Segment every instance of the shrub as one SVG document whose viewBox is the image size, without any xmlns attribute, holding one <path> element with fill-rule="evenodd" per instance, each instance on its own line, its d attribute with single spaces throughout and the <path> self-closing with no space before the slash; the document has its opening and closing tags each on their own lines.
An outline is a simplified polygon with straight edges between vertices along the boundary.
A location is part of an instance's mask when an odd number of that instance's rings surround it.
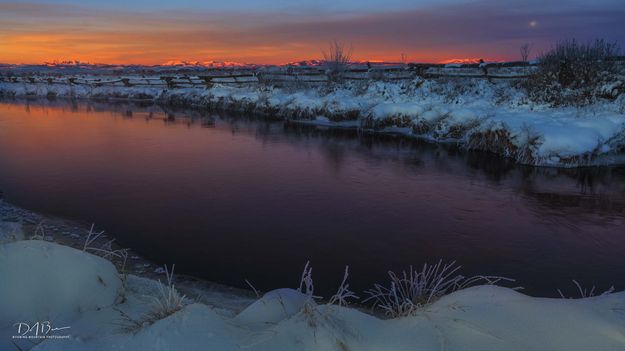
<svg viewBox="0 0 625 351">
<path fill-rule="evenodd" d="M 618 67 L 612 58 L 619 55 L 620 50 L 616 43 L 608 42 L 602 39 L 598 39 L 593 42 L 581 43 L 573 39 L 556 43 L 555 47 L 540 56 L 538 69 L 526 83 L 529 96 L 535 101 L 548 103 L 555 106 L 564 105 L 581 106 L 593 103 L 600 95 L 601 86 L 615 79 Z"/>
<path fill-rule="evenodd" d="M 520 49 L 521 58 L 523 62 L 528 62 L 528 59 L 532 49 L 533 45 L 529 43 L 524 43 L 524 44 L 520 46 L 519 51 Z"/>
<path fill-rule="evenodd" d="M 326 68 L 329 80 L 335 82 L 342 81 L 343 72 L 347 69 L 347 67 L 351 60 L 353 50 L 351 46 L 348 48 L 343 44 L 337 41 L 330 42 L 329 51 L 322 50 L 323 60 L 324 65 Z"/>
<path fill-rule="evenodd" d="M 462 268 L 453 262 L 445 264 L 440 260 L 437 264 L 431 265 L 425 264 L 420 271 L 415 270 L 411 266 L 408 272 L 404 271 L 400 276 L 389 270 L 390 288 L 376 283 L 373 288 L 366 291 L 369 297 L 362 302 L 373 300 L 374 306 L 382 310 L 391 318 L 398 318 L 413 315 L 418 312 L 421 308 L 429 305 L 441 297 L 452 292 L 480 283 L 491 285 L 503 280 L 514 281 L 510 279 L 492 276 L 476 276 L 468 278 L 456 273 Z"/>
</svg>

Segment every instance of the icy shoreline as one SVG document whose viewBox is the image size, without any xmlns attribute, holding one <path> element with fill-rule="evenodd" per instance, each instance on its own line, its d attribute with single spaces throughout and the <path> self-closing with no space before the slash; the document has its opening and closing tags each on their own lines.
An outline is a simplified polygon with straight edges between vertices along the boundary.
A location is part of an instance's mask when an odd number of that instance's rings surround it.
<svg viewBox="0 0 625 351">
<path fill-rule="evenodd" d="M 524 93 L 509 82 L 491 82 L 484 80 L 457 79 L 453 80 L 425 80 L 419 78 L 408 82 L 352 82 L 336 85 L 313 87 L 228 86 L 216 84 L 209 88 L 184 88 L 166 89 L 154 87 L 94 86 L 80 85 L 0 82 L 0 97 L 55 97 L 101 99 L 126 99 L 149 100 L 168 105 L 185 106 L 259 114 L 331 127 L 354 128 L 372 132 L 401 134 L 410 137 L 422 138 L 435 142 L 455 142 L 464 149 L 488 151 L 513 159 L 518 163 L 536 166 L 571 167 L 619 164 L 624 163 L 625 137 L 625 94 L 612 101 L 607 100 L 583 108 L 563 107 L 555 108 L 531 102 Z"/>
<path fill-rule="evenodd" d="M 315 303 L 305 294 L 293 289 L 274 289 L 258 299 L 219 290 L 201 289 L 196 291 L 197 296 L 188 294 L 180 308 L 163 317 L 141 325 L 128 325 L 128 318 L 138 320 L 152 309 L 155 297 L 161 296 L 163 286 L 154 279 L 164 280 L 162 275 L 151 279 L 133 274 L 122 275 L 111 262 L 91 253 L 54 242 L 46 236 L 28 240 L 29 234 L 14 222 L 0 222 L 0 350 L 13 349 L 14 343 L 31 350 L 184 350 L 198 349 L 229 350 L 249 349 L 254 350 L 413 350 L 416 346 L 423 350 L 520 350 L 619 350 L 625 348 L 625 292 L 580 299 L 540 298 L 530 297 L 508 288 L 484 285 L 468 288 L 452 293 L 417 311 L 414 315 L 393 319 L 382 319 L 356 309 L 329 303 Z M 52 333 L 56 338 L 29 340 L 15 339 L 16 323 L 34 323 L 40 320 L 50 321 L 53 327 L 64 328 Z M 13 214 L 28 223 L 40 220 L 37 214 L 6 204 L 5 219 Z"/>
</svg>

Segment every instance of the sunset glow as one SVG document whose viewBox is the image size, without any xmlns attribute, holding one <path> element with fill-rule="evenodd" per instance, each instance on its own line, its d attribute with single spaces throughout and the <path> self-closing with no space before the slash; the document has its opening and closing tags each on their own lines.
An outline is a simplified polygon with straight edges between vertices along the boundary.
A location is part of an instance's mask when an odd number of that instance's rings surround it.
<svg viewBox="0 0 625 351">
<path fill-rule="evenodd" d="M 104 5 L 94 1 L 58 1 L 48 0 L 36 2 L 0 2 L 0 63 L 42 63 L 47 61 L 79 60 L 83 62 L 123 64 L 161 64 L 172 60 L 207 61 L 211 60 L 266 64 L 281 63 L 320 58 L 320 51 L 332 40 L 340 40 L 354 46 L 354 59 L 361 60 L 399 61 L 402 53 L 411 61 L 439 62 L 452 59 L 477 58 L 496 61 L 518 59 L 518 47 L 525 42 L 532 42 L 537 53 L 547 48 L 555 41 L 564 38 L 590 39 L 598 36 L 620 41 L 625 38 L 622 21 L 625 17 L 625 5 L 619 1 L 605 0 L 593 4 L 573 1 L 555 13 L 549 6 L 521 9 L 515 9 L 511 2 L 489 0 L 477 1 L 392 1 L 381 11 L 374 11 L 372 1 L 341 1 L 337 3 L 305 1 L 303 6 L 288 6 L 282 1 L 234 1 L 229 4 L 188 0 L 169 4 L 141 1 L 130 4 L 115 0 Z"/>
</svg>

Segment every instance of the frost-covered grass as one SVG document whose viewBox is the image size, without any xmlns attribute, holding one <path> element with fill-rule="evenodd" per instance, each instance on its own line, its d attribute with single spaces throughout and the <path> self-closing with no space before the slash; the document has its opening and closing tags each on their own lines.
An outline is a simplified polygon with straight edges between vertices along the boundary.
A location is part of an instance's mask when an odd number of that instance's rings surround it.
<svg viewBox="0 0 625 351">
<path fill-rule="evenodd" d="M 172 265 L 171 272 L 166 265 L 164 266 L 166 277 L 166 284 L 163 284 L 160 280 L 156 282 L 157 292 L 154 296 L 148 296 L 150 303 L 148 311 L 138 318 L 135 319 L 122 310 L 118 310 L 121 317 L 121 326 L 123 331 L 128 332 L 136 332 L 181 310 L 187 303 L 186 295 L 180 293 L 175 287 L 173 279 L 175 265 Z"/>
<path fill-rule="evenodd" d="M 424 264 L 421 270 L 416 270 L 410 267 L 408 272 L 404 271 L 400 274 L 389 271 L 390 286 L 384 286 L 376 283 L 373 288 L 366 291 L 369 297 L 363 301 L 374 301 L 374 307 L 380 308 L 388 316 L 394 318 L 409 316 L 419 312 L 423 308 L 431 304 L 443 296 L 453 292 L 473 285 L 484 284 L 492 285 L 502 281 L 514 281 L 507 278 L 491 276 L 476 276 L 468 278 L 456 273 L 462 268 L 454 262 L 444 264 L 442 260 L 432 265 Z"/>
<path fill-rule="evenodd" d="M 332 296 L 330 298 L 328 302 L 329 305 L 347 306 L 349 303 L 348 299 L 352 299 L 356 300 L 360 298 L 354 293 L 354 292 L 350 290 L 349 285 L 347 282 L 349 275 L 349 266 L 346 265 L 343 278 L 336 293 Z"/>
<path fill-rule="evenodd" d="M 573 279 L 573 282 L 577 289 L 578 294 L 579 294 L 578 298 L 585 298 L 597 296 L 597 292 L 595 290 L 595 285 L 590 288 L 583 288 L 581 284 L 577 281 Z M 607 290 L 598 294 L 598 296 L 602 296 L 610 294 L 614 292 L 615 288 L 612 286 Z M 559 288 L 557 291 L 562 298 L 566 298 L 562 291 Z"/>
<path fill-rule="evenodd" d="M 165 271 L 167 282 L 167 284 L 163 284 L 159 279 L 157 286 L 158 286 L 158 295 L 152 297 L 152 307 L 147 317 L 150 321 L 154 321 L 162 319 L 182 309 L 185 303 L 186 296 L 180 293 L 175 287 L 173 281 L 173 277 L 175 265 L 172 265 L 171 273 L 165 265 Z"/>
</svg>

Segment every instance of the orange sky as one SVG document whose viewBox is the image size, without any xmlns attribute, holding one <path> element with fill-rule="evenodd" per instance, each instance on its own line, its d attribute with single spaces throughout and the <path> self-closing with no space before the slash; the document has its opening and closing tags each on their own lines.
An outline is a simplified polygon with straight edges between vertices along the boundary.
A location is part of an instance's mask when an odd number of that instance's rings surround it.
<svg viewBox="0 0 625 351">
<path fill-rule="evenodd" d="M 321 52 L 333 39 L 352 44 L 355 60 L 399 61 L 403 52 L 410 61 L 433 62 L 469 57 L 495 61 L 519 59 L 519 46 L 528 42 L 535 45 L 530 58 L 560 39 L 574 37 L 581 40 L 603 37 L 609 40 L 623 39 L 622 22 L 625 11 L 622 0 L 596 0 L 600 2 L 614 2 L 611 7 L 560 0 L 554 0 L 549 6 L 521 8 L 513 6 L 511 0 L 445 0 L 441 6 L 437 1 L 421 0 L 416 1 L 387 0 L 396 7 L 378 12 L 379 2 L 360 0 L 369 10 L 362 10 L 354 1 L 342 10 L 330 11 L 316 8 L 266 9 L 248 7 L 264 1 L 230 0 L 242 9 L 212 10 L 223 3 L 179 0 L 202 8 L 164 8 L 166 3 L 137 0 L 126 5 L 120 0 L 111 0 L 108 8 L 93 0 L 64 0 L 62 4 L 51 0 L 35 2 L 8 2 L 0 0 L 0 63 L 37 63 L 75 60 L 94 63 L 129 64 L 161 64 L 170 60 L 205 61 L 229 61 L 264 64 L 289 62 L 321 58 Z M 326 0 L 310 0 L 310 4 L 322 2 Z M 425 1 L 427 6 L 416 6 Z"/>
<path fill-rule="evenodd" d="M 109 32 L 92 31 L 79 33 L 30 33 L 0 34 L 0 62 L 11 63 L 40 63 L 44 62 L 78 60 L 82 62 L 122 64 L 161 64 L 170 60 L 206 61 L 213 60 L 264 64 L 293 62 L 301 60 L 321 58 L 321 51 L 329 44 L 321 41 L 312 41 L 307 43 L 285 42 L 281 44 L 271 43 L 248 43 L 242 44 L 230 43 L 217 39 L 213 40 L 208 36 L 199 40 L 190 33 L 163 32 L 159 31 L 139 33 Z M 435 62 L 454 57 L 454 52 L 418 50 L 399 52 L 395 49 L 388 49 L 352 44 L 354 51 L 354 59 L 370 60 L 399 61 L 402 53 L 406 53 L 411 60 Z"/>
</svg>

